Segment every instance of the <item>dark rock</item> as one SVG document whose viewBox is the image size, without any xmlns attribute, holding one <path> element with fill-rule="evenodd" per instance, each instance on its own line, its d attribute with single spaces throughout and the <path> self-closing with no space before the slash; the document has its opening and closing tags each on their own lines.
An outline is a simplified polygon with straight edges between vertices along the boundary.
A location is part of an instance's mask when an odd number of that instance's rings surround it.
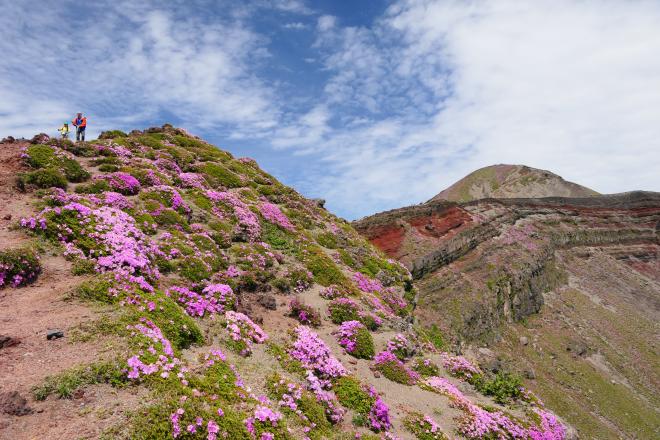
<svg viewBox="0 0 660 440">
<path fill-rule="evenodd" d="M 277 305 L 276 300 L 272 295 L 261 295 L 260 297 L 259 295 L 257 302 L 263 307 L 269 310 L 275 310 L 277 309 Z"/>
<path fill-rule="evenodd" d="M 12 136 L 8 136 L 4 138 L 0 141 L 0 143 L 13 143 L 17 140 Z"/>
<path fill-rule="evenodd" d="M 525 370 L 523 373 L 524 377 L 527 379 L 533 380 L 536 379 L 536 376 L 533 370 Z"/>
<path fill-rule="evenodd" d="M 50 139 L 50 138 L 51 137 L 44 133 L 42 133 L 35 135 L 30 141 L 30 143 L 35 144 L 43 144 L 47 143 Z"/>
<path fill-rule="evenodd" d="M 381 376 L 380 372 L 376 371 L 374 371 L 373 374 L 375 378 L 380 378 Z"/>
<path fill-rule="evenodd" d="M 20 340 L 6 335 L 0 335 L 0 349 L 14 346 L 20 344 Z"/>
<path fill-rule="evenodd" d="M 0 413 L 19 416 L 30 414 L 34 411 L 27 405 L 27 400 L 20 395 L 17 391 L 13 391 L 9 392 L 0 392 Z"/>
<path fill-rule="evenodd" d="M 7 220 L 7 221 L 11 220 L 12 216 L 11 214 L 6 214 L 3 218 L 3 220 Z"/>
<path fill-rule="evenodd" d="M 47 338 L 48 340 L 57 339 L 64 337 L 64 332 L 60 330 L 55 329 L 53 330 L 49 330 L 47 333 Z"/>
<path fill-rule="evenodd" d="M 319 198 L 311 199 L 311 201 L 315 203 L 318 207 L 322 208 L 326 208 L 325 207 L 326 200 L 324 199 Z"/>
</svg>

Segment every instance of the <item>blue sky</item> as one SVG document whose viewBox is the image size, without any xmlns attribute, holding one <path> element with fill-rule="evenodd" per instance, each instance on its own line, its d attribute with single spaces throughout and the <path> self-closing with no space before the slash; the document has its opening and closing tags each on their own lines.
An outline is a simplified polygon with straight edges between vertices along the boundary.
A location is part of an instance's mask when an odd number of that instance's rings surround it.
<svg viewBox="0 0 660 440">
<path fill-rule="evenodd" d="M 660 1 L 561 0 L 525 2 L 510 0 L 469 1 L 431 0 L 353 1 L 258 0 L 251 2 L 193 0 L 151 1 L 15 1 L 3 4 L 0 75 L 0 135 L 29 136 L 42 131 L 54 134 L 58 124 L 80 110 L 89 116 L 89 136 L 111 128 L 130 130 L 171 122 L 237 155 L 254 157 L 262 167 L 307 196 L 326 198 L 329 210 L 350 219 L 401 206 L 422 202 L 474 169 L 496 163 L 521 163 L 550 170 L 603 193 L 660 188 Z"/>
</svg>

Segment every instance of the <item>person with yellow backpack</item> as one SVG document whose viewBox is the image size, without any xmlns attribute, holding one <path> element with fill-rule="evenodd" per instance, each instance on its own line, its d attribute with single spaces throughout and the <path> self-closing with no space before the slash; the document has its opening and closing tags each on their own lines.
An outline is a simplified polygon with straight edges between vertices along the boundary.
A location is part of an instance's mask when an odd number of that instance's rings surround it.
<svg viewBox="0 0 660 440">
<path fill-rule="evenodd" d="M 63 125 L 57 130 L 60 132 L 62 139 L 68 139 L 69 130 L 69 126 L 68 122 L 64 122 Z"/>
</svg>

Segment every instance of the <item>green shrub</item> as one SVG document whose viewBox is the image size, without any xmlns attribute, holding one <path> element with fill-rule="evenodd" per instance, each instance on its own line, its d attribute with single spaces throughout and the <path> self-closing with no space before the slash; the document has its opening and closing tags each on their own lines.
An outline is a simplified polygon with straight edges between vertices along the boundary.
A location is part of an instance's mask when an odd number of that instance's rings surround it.
<svg viewBox="0 0 660 440">
<path fill-rule="evenodd" d="M 110 131 L 105 131 L 100 134 L 98 138 L 99 139 L 112 139 L 120 137 L 127 137 L 128 135 L 124 132 L 120 130 L 108 130 Z"/>
<path fill-rule="evenodd" d="M 196 258 L 184 258 L 183 260 L 179 261 L 177 265 L 179 274 L 183 277 L 191 281 L 196 282 L 200 282 L 210 278 L 211 274 L 205 264 L 200 260 Z"/>
<path fill-rule="evenodd" d="M 355 351 L 348 353 L 353 356 L 360 359 L 373 359 L 375 352 L 373 337 L 367 328 L 361 328 L 357 330 L 355 343 L 356 341 Z"/>
<path fill-rule="evenodd" d="M 94 261 L 85 259 L 76 259 L 73 264 L 72 269 L 72 274 L 77 276 L 82 275 L 91 274 L 95 273 L 95 267 L 96 265 Z"/>
<path fill-rule="evenodd" d="M 46 169 L 40 169 L 23 175 L 19 177 L 19 187 L 25 187 L 25 184 L 33 185 L 39 188 L 46 188 L 55 187 L 65 189 L 67 188 L 67 181 L 64 175 L 56 169 L 52 168 L 48 168 Z"/>
<path fill-rule="evenodd" d="M 314 280 L 319 284 L 326 287 L 334 284 L 344 286 L 349 282 L 344 275 L 334 262 L 321 251 L 311 250 L 305 260 L 306 265 L 308 269 L 314 276 Z"/>
<path fill-rule="evenodd" d="M 61 142 L 61 147 L 77 156 L 88 157 L 92 157 L 97 154 L 96 149 L 92 145 L 87 142 L 75 142 L 77 143 L 69 142 Z"/>
<path fill-rule="evenodd" d="M 506 372 L 499 372 L 492 379 L 487 379 L 482 375 L 473 375 L 469 381 L 481 393 L 488 396 L 492 396 L 495 402 L 502 404 L 506 403 L 512 399 L 519 399 L 522 395 L 522 382 L 520 377 Z"/>
<path fill-rule="evenodd" d="M 37 256 L 32 250 L 26 249 L 12 249 L 4 251 L 0 251 L 0 288 L 8 286 L 18 287 L 26 285 L 36 280 L 41 272 L 42 268 Z"/>
<path fill-rule="evenodd" d="M 189 230 L 189 225 L 187 219 L 180 214 L 176 211 L 170 208 L 166 208 L 161 210 L 159 214 L 153 215 L 153 217 L 156 223 L 162 226 L 172 226 L 176 225 L 180 226 L 185 230 Z"/>
<path fill-rule="evenodd" d="M 419 358 L 414 360 L 411 368 L 422 376 L 425 377 L 437 376 L 439 373 L 439 367 L 434 363 L 428 359 L 423 359 Z"/>
<path fill-rule="evenodd" d="M 224 186 L 228 188 L 237 188 L 243 186 L 241 179 L 238 176 L 222 165 L 215 163 L 207 163 L 202 167 L 201 171 L 211 178 L 211 179 L 215 184 Z"/>
<path fill-rule="evenodd" d="M 443 335 L 441 331 L 436 324 L 433 324 L 429 327 L 423 328 L 418 328 L 417 331 L 421 337 L 429 341 L 436 349 L 441 350 L 445 350 L 447 347 Z"/>
<path fill-rule="evenodd" d="M 134 140 L 140 144 L 156 150 L 159 150 L 163 148 L 162 139 L 164 139 L 163 135 L 158 136 L 157 134 L 150 134 L 146 135 L 140 136 Z"/>
<path fill-rule="evenodd" d="M 289 373 L 296 374 L 302 377 L 305 377 L 306 371 L 301 362 L 291 357 L 285 349 L 281 346 L 273 342 L 267 343 L 266 351 L 274 357 L 279 363 L 282 368 Z"/>
<path fill-rule="evenodd" d="M 71 297 L 87 300 L 95 301 L 105 303 L 115 303 L 119 301 L 119 297 L 110 295 L 109 290 L 113 285 L 112 281 L 105 277 L 98 277 L 84 282 L 83 282 L 70 293 Z"/>
<path fill-rule="evenodd" d="M 343 249 L 339 249 L 338 251 L 340 256 L 341 261 L 346 265 L 351 268 L 356 269 L 357 265 L 355 261 L 349 252 Z"/>
<path fill-rule="evenodd" d="M 352 301 L 348 302 L 334 300 L 328 305 L 329 315 L 332 322 L 336 324 L 340 324 L 347 321 L 359 321 L 360 317 L 358 314 L 359 309 L 357 308 L 357 304 Z"/>
<path fill-rule="evenodd" d="M 338 400 L 342 405 L 352 410 L 361 415 L 368 415 L 376 399 L 368 393 L 356 378 L 349 376 L 345 376 L 338 379 L 334 385 L 333 389 Z"/>
<path fill-rule="evenodd" d="M 34 398 L 39 401 L 45 400 L 50 395 L 54 394 L 61 398 L 70 398 L 74 395 L 75 391 L 87 385 L 105 383 L 115 386 L 120 386 L 126 383 L 127 379 L 125 374 L 122 370 L 126 368 L 124 361 L 107 361 L 74 368 L 55 375 L 46 377 L 42 384 L 34 387 L 32 391 Z"/>
<path fill-rule="evenodd" d="M 71 182 L 77 183 L 85 181 L 90 178 L 90 173 L 85 170 L 76 160 L 67 158 L 62 158 L 60 164 L 66 178 Z"/>
<path fill-rule="evenodd" d="M 432 424 L 427 420 L 423 414 L 416 412 L 410 412 L 404 419 L 403 424 L 406 429 L 414 435 L 419 440 L 448 440 L 448 437 L 443 432 L 438 429 L 437 424 Z"/>
<path fill-rule="evenodd" d="M 337 246 L 337 241 L 336 237 L 333 233 L 328 232 L 322 233 L 317 235 L 316 240 L 318 244 L 326 248 L 331 249 L 335 249 Z"/>
<path fill-rule="evenodd" d="M 106 180 L 102 180 L 94 180 L 88 184 L 80 185 L 75 188 L 75 192 L 81 194 L 98 194 L 107 191 L 112 190 L 109 184 Z"/>
<path fill-rule="evenodd" d="M 154 322 L 162 331 L 165 336 L 169 339 L 173 346 L 179 349 L 184 349 L 189 347 L 193 344 L 200 344 L 204 342 L 204 338 L 198 325 L 173 299 L 166 296 L 159 290 L 154 293 L 155 310 L 151 311 L 143 312 L 147 318 Z M 145 296 L 147 294 L 140 294 Z"/>
<path fill-rule="evenodd" d="M 104 172 L 116 172 L 120 170 L 120 168 L 118 165 L 108 164 L 103 164 L 98 167 L 99 171 Z"/>
<path fill-rule="evenodd" d="M 270 245 L 273 249 L 280 250 L 289 250 L 294 246 L 293 239 L 290 233 L 269 222 L 264 222 L 262 226 L 262 231 L 261 236 L 262 240 Z"/>
<path fill-rule="evenodd" d="M 29 166 L 36 169 L 43 168 L 47 168 L 53 165 L 57 161 L 57 157 L 53 148 L 47 145 L 32 145 L 27 148 L 26 154 L 27 156 L 26 160 Z"/>
</svg>

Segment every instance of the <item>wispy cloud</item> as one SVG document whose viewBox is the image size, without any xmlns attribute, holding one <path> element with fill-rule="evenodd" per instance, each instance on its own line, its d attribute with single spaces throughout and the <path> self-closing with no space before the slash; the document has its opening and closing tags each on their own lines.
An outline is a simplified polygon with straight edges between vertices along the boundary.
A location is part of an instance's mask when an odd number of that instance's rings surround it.
<svg viewBox="0 0 660 440">
<path fill-rule="evenodd" d="M 317 45 L 324 56 L 324 66 L 332 75 L 326 84 L 323 98 L 329 126 L 311 144 L 334 172 L 318 180 L 319 193 L 327 193 L 332 205 L 353 216 L 426 199 L 475 168 L 495 163 L 522 163 L 551 170 L 602 192 L 614 192 L 642 188 L 660 190 L 660 126 L 657 122 L 657 110 L 660 106 L 660 58 L 653 54 L 660 53 L 660 6 L 656 2 L 570 1 L 517 2 L 513 1 L 440 2 L 407 0 L 395 3 L 373 27 L 343 27 L 333 19 L 319 20 Z"/>
<path fill-rule="evenodd" d="M 312 8 L 303 0 L 258 0 L 247 2 L 199 0 L 163 2 L 77 2 L 66 0 L 42 9 L 26 2 L 8 2 L 0 16 L 0 50 L 7 55 L 0 64 L 0 135 L 30 135 L 56 125 L 79 109 L 89 113 L 94 130 L 132 127 L 170 121 L 210 134 L 224 146 L 254 144 L 263 158 L 284 156 L 292 164 L 279 176 L 303 189 L 309 195 L 326 197 L 330 208 L 349 218 L 424 200 L 476 168 L 495 163 L 522 163 L 551 170 L 604 193 L 642 188 L 660 191 L 660 125 L 657 120 L 660 100 L 660 3 L 641 0 L 623 2 L 611 0 L 469 1 L 398 0 L 381 16 L 364 20 Z"/>
</svg>

